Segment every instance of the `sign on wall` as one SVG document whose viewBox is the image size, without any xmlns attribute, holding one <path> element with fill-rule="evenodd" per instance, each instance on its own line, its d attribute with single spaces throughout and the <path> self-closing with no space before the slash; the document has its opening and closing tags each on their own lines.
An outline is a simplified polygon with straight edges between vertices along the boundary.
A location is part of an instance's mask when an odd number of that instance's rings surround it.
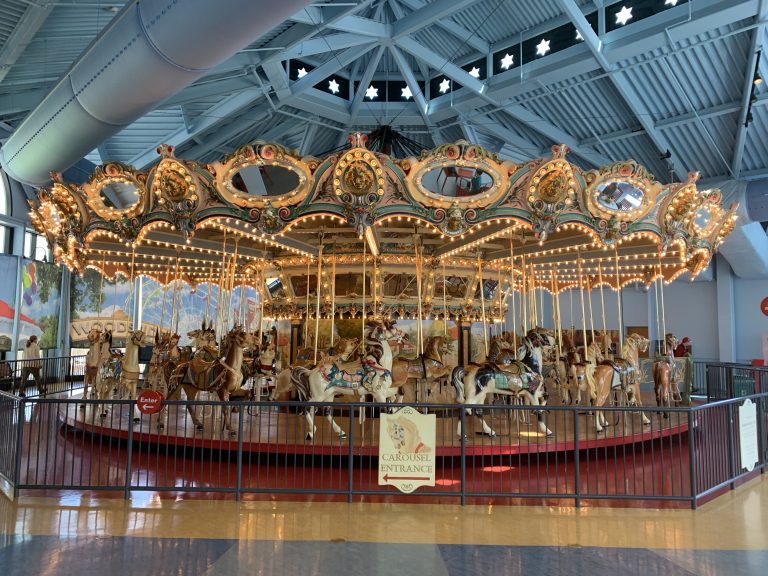
<svg viewBox="0 0 768 576">
<path fill-rule="evenodd" d="M 742 468 L 752 471 L 759 460 L 758 444 L 757 415 L 756 405 L 748 398 L 739 408 L 739 439 L 741 463 Z"/>
<path fill-rule="evenodd" d="M 763 314 L 767 316 L 768 316 L 768 297 L 767 297 L 762 300 L 760 304 L 760 308 Z"/>
<path fill-rule="evenodd" d="M 402 492 L 409 494 L 421 486 L 435 486 L 436 414 L 423 415 L 408 405 L 394 414 L 380 414 L 379 452 L 379 468 L 378 481 L 379 485 L 392 485 Z"/>
</svg>

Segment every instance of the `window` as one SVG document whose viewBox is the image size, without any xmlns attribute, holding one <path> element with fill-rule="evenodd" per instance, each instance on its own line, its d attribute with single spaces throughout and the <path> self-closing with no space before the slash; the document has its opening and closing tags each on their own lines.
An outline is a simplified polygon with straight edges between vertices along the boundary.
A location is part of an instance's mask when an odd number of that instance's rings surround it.
<svg viewBox="0 0 768 576">
<path fill-rule="evenodd" d="M 50 252 L 47 240 L 45 237 L 32 231 L 27 230 L 25 233 L 23 257 L 34 260 L 50 262 Z"/>
<path fill-rule="evenodd" d="M 4 172 L 0 171 L 0 215 L 10 215 L 10 211 L 11 207 L 9 199 L 9 187 L 8 183 L 7 178 Z"/>
</svg>

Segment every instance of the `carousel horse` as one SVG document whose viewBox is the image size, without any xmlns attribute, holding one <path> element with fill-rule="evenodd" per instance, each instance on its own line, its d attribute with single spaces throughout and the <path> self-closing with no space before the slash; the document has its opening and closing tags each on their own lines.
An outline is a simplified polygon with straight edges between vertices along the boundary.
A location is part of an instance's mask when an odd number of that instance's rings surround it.
<svg viewBox="0 0 768 576">
<path fill-rule="evenodd" d="M 96 394 L 96 382 L 99 376 L 99 372 L 100 368 L 108 356 L 109 352 L 108 347 L 105 355 L 102 339 L 103 333 L 97 326 L 92 326 L 87 336 L 89 344 L 89 348 L 85 361 L 86 365 L 84 377 L 84 386 L 83 399 L 87 399 L 89 395 L 89 386 L 92 390 L 92 394 Z M 80 408 L 84 408 L 83 404 Z"/>
<path fill-rule="evenodd" d="M 142 330 L 133 330 L 128 333 L 129 337 L 126 343 L 126 351 L 121 363 L 120 380 L 120 388 L 126 392 L 120 396 L 125 397 L 133 401 L 136 400 L 138 382 L 140 375 L 140 368 L 138 360 L 138 355 L 144 334 Z M 140 420 L 134 404 L 134 421 Z"/>
<path fill-rule="evenodd" d="M 330 352 L 320 351 L 320 360 L 317 365 L 330 364 L 337 362 L 342 363 L 348 362 L 351 359 L 358 347 L 359 340 L 355 338 L 350 339 L 342 338 L 337 340 L 333 348 Z M 291 379 L 292 368 L 286 368 L 278 373 L 275 387 L 269 397 L 269 401 L 276 401 L 294 388 Z"/>
<path fill-rule="evenodd" d="M 446 336 L 433 336 L 428 338 L 425 343 L 424 352 L 415 358 L 398 357 L 393 360 L 392 367 L 392 375 L 394 386 L 398 388 L 398 402 L 402 402 L 404 395 L 404 389 L 408 382 L 414 382 L 420 379 L 425 379 L 430 382 L 435 382 L 450 375 L 452 367 L 446 366 L 443 360 L 443 355 L 448 352 Z"/>
<path fill-rule="evenodd" d="M 467 368 L 461 367 L 454 368 L 451 375 L 451 381 L 455 389 L 457 402 L 470 405 L 482 405 L 491 393 L 518 399 L 527 405 L 545 407 L 548 397 L 541 371 L 541 348 L 543 344 L 551 345 L 554 340 L 549 331 L 537 327 L 527 333 L 518 352 L 518 359 L 513 363 L 502 366 L 490 363 L 482 365 L 472 365 Z M 537 421 L 539 431 L 548 436 L 552 434 L 545 424 L 541 411 L 536 411 Z M 480 413 L 476 412 L 482 426 L 483 433 L 490 436 L 495 436 L 495 431 L 489 427 Z M 461 422 L 458 422 L 457 435 L 462 436 Z M 473 412 L 468 408 L 467 413 Z"/>
<path fill-rule="evenodd" d="M 168 399 L 173 400 L 178 399 L 183 388 L 189 402 L 193 402 L 196 398 L 198 393 L 203 391 L 216 393 L 220 401 L 227 403 L 233 395 L 241 395 L 243 376 L 242 372 L 243 350 L 249 343 L 250 337 L 247 333 L 239 328 L 233 328 L 227 335 L 228 349 L 225 356 L 208 361 L 203 354 L 198 356 L 197 351 L 190 361 L 182 362 L 175 368 L 170 380 Z M 197 430 L 203 430 L 203 425 L 191 404 L 187 404 L 187 410 Z M 230 436 L 237 434 L 232 431 L 226 405 L 222 409 L 223 426 L 228 431 Z M 210 352 L 204 349 L 199 352 Z"/>
<path fill-rule="evenodd" d="M 596 396 L 596 388 L 594 375 L 596 366 L 604 361 L 604 357 L 597 341 L 593 340 L 585 351 L 585 361 L 581 360 L 580 354 L 574 349 L 569 350 L 566 356 L 568 375 L 563 388 L 563 403 L 582 404 L 582 392 L 590 405 L 593 403 Z"/>
<path fill-rule="evenodd" d="M 672 334 L 667 334 L 665 338 L 666 348 L 668 354 L 660 357 L 653 364 L 652 369 L 657 406 L 661 407 L 663 406 L 667 407 L 671 406 L 673 402 L 677 405 L 682 401 L 678 386 L 681 379 L 680 371 L 674 359 L 673 352 L 677 346 L 677 338 Z M 668 413 L 665 412 L 663 417 L 668 418 Z"/>
<path fill-rule="evenodd" d="M 606 360 L 595 368 L 595 398 L 594 405 L 598 407 L 604 406 L 609 398 L 614 393 L 622 393 L 626 395 L 628 405 L 642 406 L 639 387 L 640 382 L 638 354 L 647 350 L 649 340 L 633 332 L 625 341 L 621 351 L 621 357 L 617 357 L 612 360 Z M 603 427 L 607 422 L 602 411 L 596 409 L 595 413 L 596 429 L 598 433 L 603 431 Z M 642 421 L 644 425 L 650 424 L 650 420 L 641 412 Z"/>
<path fill-rule="evenodd" d="M 154 344 L 151 357 L 147 367 L 146 384 L 150 389 L 160 392 L 165 396 L 167 393 L 167 385 L 173 369 L 181 359 L 181 352 L 178 346 L 180 335 L 165 333 L 161 336 L 156 329 L 154 340 Z"/>
<path fill-rule="evenodd" d="M 121 355 L 112 353 L 112 331 L 105 331 L 101 333 L 99 341 L 99 356 L 101 360 L 93 386 L 95 397 L 103 402 L 99 404 L 100 408 L 100 416 L 104 419 L 107 415 L 107 406 L 104 401 L 108 400 L 111 392 L 120 383 Z"/>
</svg>

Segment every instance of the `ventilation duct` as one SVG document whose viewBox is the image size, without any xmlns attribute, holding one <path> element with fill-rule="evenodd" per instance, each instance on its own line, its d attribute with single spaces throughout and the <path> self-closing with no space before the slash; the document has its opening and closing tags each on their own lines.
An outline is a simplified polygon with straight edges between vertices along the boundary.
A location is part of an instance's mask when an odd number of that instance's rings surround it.
<svg viewBox="0 0 768 576">
<path fill-rule="evenodd" d="M 735 274 L 741 278 L 750 279 L 757 279 L 768 278 L 768 237 L 760 223 L 752 220 L 752 216 L 756 213 L 756 208 L 750 205 L 749 191 L 765 189 L 756 183 L 748 183 L 744 181 L 729 181 L 719 187 L 723 194 L 723 205 L 727 205 L 733 202 L 739 202 L 738 217 L 738 225 L 718 250 L 727 260 Z"/>
<path fill-rule="evenodd" d="M 0 162 L 11 178 L 37 186 L 48 181 L 50 171 L 63 171 L 107 139 L 210 70 L 309 4 L 307 0 L 161 0 L 150 2 L 137 0 L 127 5 L 110 23 L 34 111 L 25 120 L 0 150 Z"/>
</svg>

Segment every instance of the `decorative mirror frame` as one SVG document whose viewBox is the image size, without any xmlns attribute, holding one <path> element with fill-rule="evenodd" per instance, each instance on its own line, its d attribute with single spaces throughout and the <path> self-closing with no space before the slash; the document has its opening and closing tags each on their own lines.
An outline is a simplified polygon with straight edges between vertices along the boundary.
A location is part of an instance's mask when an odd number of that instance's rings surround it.
<svg viewBox="0 0 768 576">
<path fill-rule="evenodd" d="M 88 206 L 99 216 L 109 221 L 115 221 L 125 218 L 132 218 L 144 212 L 147 203 L 148 195 L 146 186 L 147 174 L 142 172 L 137 172 L 130 166 L 117 162 L 109 162 L 101 166 L 97 166 L 90 180 L 82 185 Z M 116 183 L 131 184 L 137 189 L 138 198 L 132 205 L 125 208 L 113 208 L 106 205 L 102 197 L 102 192 L 105 187 Z"/>
<path fill-rule="evenodd" d="M 209 164 L 209 169 L 215 174 L 215 188 L 225 201 L 242 208 L 264 208 L 268 204 L 277 208 L 300 203 L 307 195 L 312 187 L 312 175 L 318 164 L 313 158 L 308 158 L 309 162 L 281 145 L 257 141 L 252 144 L 243 146 L 230 155 L 226 156 L 222 161 Z M 249 167 L 259 167 L 269 165 L 278 166 L 293 172 L 298 176 L 298 184 L 294 189 L 275 196 L 258 196 L 246 194 L 238 190 L 232 182 L 232 178 L 239 172 Z"/>
<path fill-rule="evenodd" d="M 408 171 L 405 181 L 408 192 L 418 202 L 428 206 L 439 207 L 446 209 L 455 204 L 463 208 L 488 206 L 498 202 L 509 190 L 509 172 L 518 167 L 512 161 L 501 161 L 497 155 L 488 151 L 481 147 L 463 140 L 454 143 L 442 145 L 430 151 L 425 151 L 418 159 L 410 158 L 401 162 L 401 166 Z M 423 184 L 423 177 L 433 170 L 447 168 L 452 166 L 478 169 L 490 175 L 493 181 L 490 189 L 486 192 L 464 197 L 447 197 L 429 190 Z"/>
<path fill-rule="evenodd" d="M 593 216 L 608 220 L 612 218 L 624 222 L 632 222 L 644 217 L 654 207 L 657 197 L 662 189 L 662 185 L 654 180 L 653 176 L 647 169 L 631 160 L 615 163 L 597 170 L 588 171 L 585 175 L 587 186 L 584 195 L 584 204 Z M 598 200 L 599 186 L 603 184 L 608 184 L 614 182 L 627 182 L 644 192 L 640 206 L 627 211 L 615 210 L 604 207 Z"/>
</svg>

